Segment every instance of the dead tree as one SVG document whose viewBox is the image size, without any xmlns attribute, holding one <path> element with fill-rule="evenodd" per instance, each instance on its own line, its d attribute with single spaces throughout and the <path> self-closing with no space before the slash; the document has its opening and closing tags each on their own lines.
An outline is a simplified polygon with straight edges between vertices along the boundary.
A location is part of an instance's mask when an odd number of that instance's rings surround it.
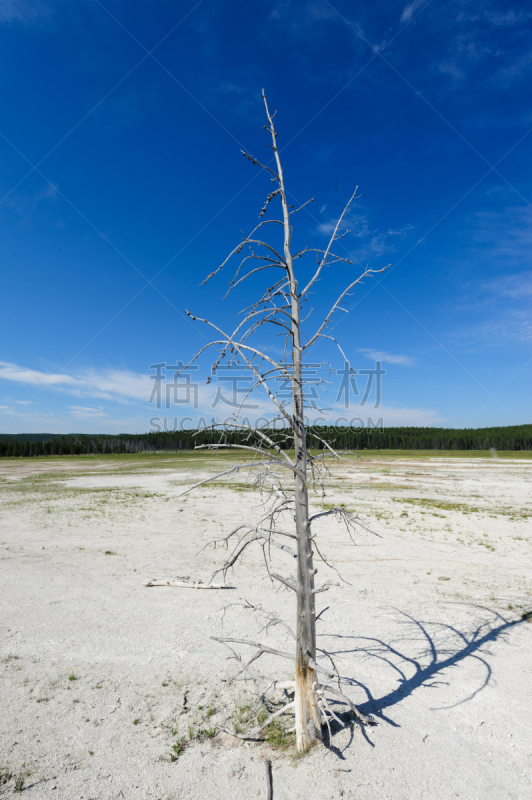
<svg viewBox="0 0 532 800">
<path fill-rule="evenodd" d="M 262 608 L 256 609 L 268 617 L 268 624 L 282 624 L 294 641 L 295 652 L 284 652 L 253 641 L 234 638 L 218 638 L 224 645 L 241 644 L 254 648 L 252 657 L 243 666 L 235 678 L 244 673 L 263 653 L 272 653 L 295 661 L 295 681 L 281 685 L 295 695 L 293 699 L 247 736 L 256 736 L 277 716 L 294 709 L 297 750 L 304 750 L 322 736 L 322 725 L 338 718 L 326 697 L 342 698 L 362 724 L 372 721 L 359 713 L 349 698 L 325 681 L 338 677 L 335 669 L 317 664 L 315 595 L 328 587 L 315 587 L 314 551 L 319 552 L 311 524 L 320 517 L 333 515 L 353 533 L 360 521 L 341 508 L 324 510 L 311 516 L 309 512 L 309 486 L 322 486 L 329 472 L 328 461 L 340 457 L 333 447 L 305 428 L 305 407 L 303 365 L 305 354 L 318 340 L 334 338 L 327 332 L 335 311 L 345 311 L 343 304 L 351 291 L 365 276 L 382 271 L 367 268 L 354 277 L 333 304 L 325 317 L 307 337 L 303 331 L 303 306 L 328 268 L 337 263 L 352 264 L 350 260 L 333 252 L 334 244 L 346 234 L 341 225 L 357 190 L 345 206 L 325 249 L 306 247 L 292 253 L 293 215 L 302 209 L 290 205 L 281 163 L 274 123 L 263 92 L 263 98 L 268 124 L 264 126 L 271 137 L 272 156 L 271 165 L 261 163 L 249 153 L 242 153 L 269 176 L 273 186 L 260 213 L 259 221 L 248 236 L 244 237 L 220 266 L 205 279 L 204 284 L 225 267 L 231 259 L 240 255 L 239 264 L 229 286 L 228 294 L 254 275 L 278 271 L 280 277 L 269 284 L 259 299 L 241 312 L 242 318 L 232 333 L 227 333 L 208 320 L 188 314 L 216 331 L 216 339 L 196 353 L 195 360 L 209 347 L 218 348 L 218 355 L 210 370 L 216 369 L 222 360 L 248 369 L 255 380 L 228 427 L 246 432 L 245 444 L 227 444 L 222 433 L 218 444 L 202 446 L 216 448 L 237 447 L 253 453 L 253 460 L 234 467 L 188 489 L 247 468 L 254 472 L 254 484 L 264 495 L 264 514 L 256 523 L 242 522 L 222 541 L 233 548 L 220 571 L 224 576 L 252 543 L 261 544 L 268 567 L 268 553 L 273 545 L 296 561 L 296 576 L 285 576 L 269 571 L 270 577 L 295 592 L 297 604 L 295 629 Z M 284 424 L 284 443 L 264 429 L 251 427 L 242 420 L 241 411 L 247 397 L 257 388 L 263 389 L 276 409 L 277 418 Z M 284 338 L 284 356 L 279 360 L 253 346 L 252 335 L 268 325 Z M 313 272 L 301 290 L 294 264 L 305 256 L 311 256 L 315 261 Z M 290 382 L 292 393 L 291 403 L 285 404 L 276 396 L 274 382 L 280 378 Z M 281 203 L 281 219 L 265 218 L 272 200 Z M 275 246 L 263 233 L 279 230 L 283 245 Z M 322 451 L 317 455 L 311 455 L 308 438 Z"/>
</svg>

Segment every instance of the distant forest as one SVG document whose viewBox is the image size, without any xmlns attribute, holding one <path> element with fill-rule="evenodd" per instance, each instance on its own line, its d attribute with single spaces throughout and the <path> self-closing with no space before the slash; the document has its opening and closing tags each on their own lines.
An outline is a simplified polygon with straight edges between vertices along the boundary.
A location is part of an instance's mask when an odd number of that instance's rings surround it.
<svg viewBox="0 0 532 800">
<path fill-rule="evenodd" d="M 472 429 L 450 429 L 430 427 L 397 427 L 364 429 L 358 432 L 348 429 L 335 428 L 333 434 L 328 428 L 318 427 L 308 430 L 310 447 L 314 444 L 310 435 L 312 431 L 341 450 L 378 450 L 382 449 L 403 450 L 485 450 L 492 448 L 509 451 L 532 450 L 532 425 L 513 426 Z M 50 434 L 5 434 L 0 437 L 0 457 L 26 457 L 95 454 L 130 454 L 150 452 L 190 450 L 200 444 L 220 442 L 220 433 L 202 430 L 196 432 L 191 430 L 135 434 L 72 434 L 68 435 Z M 229 431 L 224 434 L 224 441 L 230 444 L 242 443 L 248 434 L 237 431 Z M 282 430 L 264 431 L 283 446 L 285 435 Z"/>
</svg>

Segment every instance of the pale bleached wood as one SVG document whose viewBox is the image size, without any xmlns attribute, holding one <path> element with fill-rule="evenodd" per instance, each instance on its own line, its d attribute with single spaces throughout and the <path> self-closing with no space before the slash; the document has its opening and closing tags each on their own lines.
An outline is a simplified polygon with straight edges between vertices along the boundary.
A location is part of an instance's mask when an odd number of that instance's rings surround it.
<svg viewBox="0 0 532 800">
<path fill-rule="evenodd" d="M 357 190 L 346 204 L 325 249 L 308 247 L 292 253 L 293 215 L 306 206 L 305 202 L 295 209 L 289 204 L 274 122 L 263 92 L 262 96 L 268 124 L 264 126 L 271 141 L 273 158 L 268 167 L 248 153 L 243 153 L 255 165 L 266 171 L 274 184 L 259 215 L 260 221 L 206 280 L 210 280 L 235 257 L 239 259 L 227 295 L 249 279 L 254 281 L 271 274 L 272 282 L 255 302 L 241 310 L 238 325 L 230 332 L 210 320 L 187 313 L 190 317 L 211 327 L 216 339 L 200 349 L 183 372 L 210 346 L 219 349 L 207 382 L 223 362 L 247 369 L 254 379 L 229 420 L 221 424 L 226 428 L 249 432 L 239 443 L 227 443 L 221 433 L 219 443 L 200 446 L 217 452 L 226 446 L 254 457 L 186 488 L 183 493 L 247 469 L 247 486 L 260 492 L 265 513 L 257 524 L 244 519 L 225 536 L 210 543 L 230 550 L 223 566 L 212 574 L 212 582 L 220 572 L 224 577 L 250 547 L 261 546 L 269 578 L 292 590 L 296 596 L 296 623 L 293 629 L 274 613 L 248 603 L 247 607 L 267 617 L 266 629 L 280 623 L 295 641 L 295 652 L 286 652 L 255 641 L 232 637 L 212 637 L 227 647 L 241 668 L 229 681 L 264 678 L 249 669 L 265 653 L 292 661 L 296 680 L 288 682 L 294 699 L 248 734 L 232 734 L 244 739 L 257 736 L 272 720 L 289 710 L 294 712 L 297 749 L 303 751 L 322 738 L 322 724 L 330 727 L 329 720 L 341 721 L 327 700 L 326 693 L 349 704 L 360 722 L 369 722 L 343 693 L 317 681 L 319 673 L 341 682 L 331 654 L 316 647 L 316 617 L 315 596 L 331 587 L 330 581 L 315 587 L 314 553 L 326 569 L 338 570 L 319 550 L 311 525 L 327 515 L 344 524 L 351 538 L 356 527 L 366 528 L 357 517 L 341 507 L 309 514 L 309 485 L 325 499 L 325 479 L 331 475 L 326 458 L 341 459 L 332 446 L 313 433 L 306 431 L 303 354 L 320 339 L 330 339 L 345 354 L 327 328 L 334 314 L 341 312 L 347 295 L 364 279 L 384 270 L 367 268 L 346 280 L 347 286 L 308 339 L 304 339 L 303 326 L 312 310 L 303 307 L 320 282 L 325 286 L 328 267 L 337 264 L 353 265 L 352 261 L 333 252 L 334 243 L 347 234 L 342 228 Z M 258 387 L 262 388 L 290 433 L 276 441 L 242 419 L 249 395 Z M 296 568 L 293 578 L 271 571 L 271 547 L 289 557 Z M 318 263 L 301 291 L 293 262 L 309 253 Z M 265 328 L 273 326 L 282 343 L 280 348 L 257 349 Z M 273 390 L 274 381 L 283 379 L 291 385 L 291 399 L 288 404 Z M 272 200 L 280 201 L 282 219 L 261 220 Z M 266 231 L 277 230 L 280 225 L 283 243 L 276 246 L 259 238 Z M 307 440 L 317 439 L 325 450 L 318 457 L 308 452 Z M 172 584 L 185 588 L 226 588 L 220 585 L 177 582 Z M 330 658 L 335 672 L 316 663 L 317 652 Z M 250 646 L 254 652 L 246 661 L 232 645 Z M 270 689 L 287 684 L 270 680 Z M 285 536 L 294 541 L 292 547 L 282 543 Z M 172 585 L 169 581 L 150 585 Z M 279 360 L 271 354 L 281 352 Z"/>
<path fill-rule="evenodd" d="M 224 584 L 206 584 L 201 581 L 197 582 L 173 580 L 169 580 L 158 578 L 153 578 L 143 583 L 145 587 L 165 586 L 175 588 L 209 589 L 219 590 L 220 589 L 234 589 L 235 587 Z"/>
</svg>

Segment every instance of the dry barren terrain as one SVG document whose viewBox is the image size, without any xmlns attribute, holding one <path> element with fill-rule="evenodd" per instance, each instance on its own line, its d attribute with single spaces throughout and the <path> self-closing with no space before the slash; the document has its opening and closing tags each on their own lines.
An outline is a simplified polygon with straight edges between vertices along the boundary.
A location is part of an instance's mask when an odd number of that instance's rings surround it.
<svg viewBox="0 0 532 800">
<path fill-rule="evenodd" d="M 335 468 L 326 498 L 314 497 L 314 507 L 341 505 L 357 513 L 373 533 L 362 531 L 354 543 L 330 516 L 316 522 L 321 550 L 343 578 L 318 561 L 319 577 L 339 584 L 320 595 L 319 642 L 334 654 L 347 694 L 379 724 L 363 730 L 344 713 L 345 727 L 303 757 L 294 758 L 290 737 L 280 726 L 269 731 L 269 741 L 244 743 L 219 729 L 245 731 L 263 712 L 252 684 L 225 682 L 238 668 L 230 653 L 209 637 L 225 632 L 288 647 L 280 630 L 261 631 L 261 619 L 238 603 L 261 604 L 291 620 L 295 612 L 291 592 L 271 585 L 259 550 L 248 550 L 242 564 L 227 576 L 232 588 L 220 591 L 143 587 L 146 579 L 184 577 L 206 581 L 224 559 L 224 550 L 203 547 L 258 511 L 260 498 L 246 486 L 243 474 L 230 484 L 219 480 L 179 499 L 182 488 L 214 473 L 228 458 L 187 454 L 116 458 L 4 459 L 0 465 L 0 692 L 0 797 L 11 796 L 17 785 L 28 798 L 83 800 L 266 798 L 264 756 L 272 758 L 274 798 L 360 798 L 364 800 L 520 799 L 532 797 L 532 627 L 525 614 L 532 609 L 532 459 L 510 458 L 369 455 Z M 263 668 L 272 680 L 290 678 L 290 662 L 264 658 Z M 290 559 L 273 553 L 274 565 L 290 572 Z"/>
</svg>

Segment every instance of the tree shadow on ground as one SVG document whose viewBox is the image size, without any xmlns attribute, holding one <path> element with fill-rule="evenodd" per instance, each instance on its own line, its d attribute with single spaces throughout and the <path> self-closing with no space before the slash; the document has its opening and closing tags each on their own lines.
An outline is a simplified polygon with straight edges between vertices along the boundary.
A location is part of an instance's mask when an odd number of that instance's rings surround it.
<svg viewBox="0 0 532 800">
<path fill-rule="evenodd" d="M 333 659 L 337 656 L 353 655 L 387 664 L 398 679 L 400 685 L 380 697 L 375 696 L 369 686 L 355 679 L 342 678 L 343 686 L 357 687 L 365 692 L 366 701 L 356 705 L 364 715 L 370 715 L 395 727 L 401 727 L 384 712 L 403 700 L 421 687 L 434 688 L 443 685 L 450 685 L 450 681 L 440 679 L 449 668 L 457 668 L 465 660 L 475 660 L 483 666 L 485 674 L 473 691 L 457 702 L 440 708 L 452 708 L 469 701 L 487 686 L 492 676 L 492 669 L 488 660 L 491 655 L 489 645 L 499 640 L 508 641 L 507 637 L 512 629 L 526 622 L 532 622 L 532 612 L 524 613 L 520 619 L 508 620 L 498 611 L 483 606 L 469 605 L 477 618 L 469 621 L 465 625 L 417 620 L 413 616 L 400 611 L 403 628 L 400 636 L 388 643 L 378 638 L 327 634 L 325 638 L 332 640 L 358 642 L 357 646 L 327 651 Z M 327 737 L 331 748 L 337 755 L 342 755 L 332 741 L 334 735 L 342 729 L 339 723 L 331 724 L 331 736 Z M 348 711 L 335 711 L 343 723 L 353 722 L 352 712 Z M 361 726 L 364 737 L 373 746 L 366 729 Z M 343 749 L 348 749 L 353 735 Z"/>
</svg>

